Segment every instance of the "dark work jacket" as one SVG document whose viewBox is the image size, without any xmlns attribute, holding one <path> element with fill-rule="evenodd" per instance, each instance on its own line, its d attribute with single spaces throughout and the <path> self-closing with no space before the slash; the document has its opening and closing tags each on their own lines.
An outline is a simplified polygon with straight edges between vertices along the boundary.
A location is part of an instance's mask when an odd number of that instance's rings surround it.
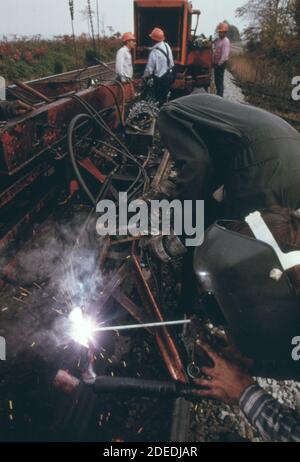
<svg viewBox="0 0 300 462">
<path fill-rule="evenodd" d="M 300 134 L 282 119 L 268 112 L 248 105 L 232 102 L 216 96 L 205 94 L 192 94 L 192 95 L 175 100 L 163 107 L 159 120 L 160 133 L 163 141 L 181 170 L 178 181 L 178 194 L 185 199 L 208 199 L 220 186 L 225 185 L 225 214 L 229 217 L 240 218 L 251 211 L 277 205 L 296 209 L 300 209 Z"/>
</svg>

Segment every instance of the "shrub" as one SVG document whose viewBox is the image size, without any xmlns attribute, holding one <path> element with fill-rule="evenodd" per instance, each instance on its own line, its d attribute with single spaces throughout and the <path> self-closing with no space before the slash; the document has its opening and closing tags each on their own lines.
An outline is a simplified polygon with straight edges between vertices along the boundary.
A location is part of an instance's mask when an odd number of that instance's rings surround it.
<svg viewBox="0 0 300 462">
<path fill-rule="evenodd" d="M 93 42 L 87 34 L 83 34 L 76 39 L 76 44 L 71 36 L 58 36 L 51 40 L 43 40 L 41 36 L 25 37 L 20 37 L 14 36 L 12 40 L 8 41 L 6 37 L 0 42 L 0 74 L 4 76 L 8 82 L 18 79 L 28 80 L 76 69 L 78 67 L 84 67 L 95 64 L 95 58 L 99 58 L 104 61 L 110 61 L 114 59 L 117 50 L 120 46 L 120 41 L 116 38 L 105 38 L 97 41 L 97 52 L 93 48 Z M 77 53 L 77 62 L 75 58 L 75 44 Z"/>
</svg>

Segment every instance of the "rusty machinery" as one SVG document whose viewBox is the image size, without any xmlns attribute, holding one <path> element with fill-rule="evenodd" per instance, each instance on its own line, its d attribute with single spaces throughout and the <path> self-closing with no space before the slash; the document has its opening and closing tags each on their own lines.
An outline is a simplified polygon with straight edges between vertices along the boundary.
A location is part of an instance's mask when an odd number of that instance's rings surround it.
<svg viewBox="0 0 300 462">
<path fill-rule="evenodd" d="M 31 104 L 33 111 L 19 118 L 3 123 L 1 127 L 0 160 L 1 177 L 0 206 L 1 219 L 0 252 L 7 257 L 7 247 L 24 237 L 24 230 L 31 229 L 32 225 L 43 212 L 49 213 L 62 190 L 69 190 L 67 196 L 82 188 L 88 200 L 93 206 L 75 245 L 80 245 L 81 239 L 95 214 L 94 206 L 99 199 L 108 195 L 117 202 L 118 191 L 127 190 L 131 198 L 155 197 L 164 191 L 164 181 L 169 177 L 171 162 L 169 153 L 165 152 L 163 158 L 151 163 L 149 153 L 141 156 L 132 154 L 126 144 L 126 139 L 116 135 L 118 129 L 125 126 L 125 115 L 128 105 L 135 101 L 136 95 L 132 84 L 123 85 L 111 79 L 101 77 L 101 71 L 107 73 L 107 69 L 100 66 L 25 84 L 16 83 L 8 89 L 10 98 L 19 98 Z M 112 299 L 139 323 L 165 322 L 165 314 L 160 304 L 153 280 L 154 272 L 148 259 L 147 238 L 141 237 L 106 239 L 99 253 L 98 264 L 104 276 L 105 286 L 99 297 L 98 303 L 104 308 Z M 147 329 L 156 342 L 162 358 L 173 382 L 169 389 L 171 394 L 179 396 L 178 390 L 187 390 L 190 396 L 191 375 L 189 371 L 189 357 L 183 344 L 179 340 L 178 331 L 165 326 L 158 329 Z M 10 256 L 1 269 L 2 284 L 11 277 L 15 258 Z M 93 350 L 88 353 L 87 368 L 93 364 Z M 161 390 L 159 384 L 153 388 L 144 383 L 140 388 Z M 136 389 L 137 383 L 129 380 L 129 389 Z M 145 274 L 145 261 L 150 271 L 150 275 Z M 117 261 L 112 273 L 110 261 Z M 97 82 L 94 86 L 90 86 L 91 77 Z M 101 151 L 103 146 L 108 147 L 108 152 Z"/>
<path fill-rule="evenodd" d="M 1 122 L 0 133 L 0 173 L 1 177 L 0 202 L 1 225 L 0 230 L 0 252 L 6 255 L 8 247 L 17 242 L 37 216 L 47 209 L 61 190 L 74 187 L 73 179 L 68 166 L 67 129 L 75 114 L 85 112 L 84 102 L 102 115 L 111 129 L 115 130 L 123 120 L 126 105 L 135 99 L 135 91 L 131 84 L 122 85 L 114 80 L 107 81 L 109 71 L 101 65 L 90 68 L 26 83 L 17 82 L 7 88 L 8 98 L 12 100 L 17 98 L 31 105 L 33 111 L 18 118 Z M 92 164 L 91 160 L 83 162 L 84 168 L 99 181 L 104 181 L 105 177 Z M 90 81 L 95 78 L 99 79 L 97 86 L 91 86 Z M 2 260 L 2 275 L 6 273 Z"/>
<path fill-rule="evenodd" d="M 174 90 L 191 90 L 196 87 L 203 87 L 207 89 L 210 86 L 213 62 L 212 42 L 202 35 L 197 37 L 197 31 L 200 14 L 200 10 L 193 10 L 192 3 L 187 0 L 134 0 L 135 22 L 135 33 L 137 40 L 137 45 L 135 53 L 135 65 L 137 73 L 141 73 L 144 69 L 148 59 L 151 42 L 149 35 L 151 31 L 154 27 L 159 27 L 163 29 L 166 35 L 166 40 L 170 45 L 173 52 L 176 71 L 176 79 L 173 85 Z"/>
</svg>

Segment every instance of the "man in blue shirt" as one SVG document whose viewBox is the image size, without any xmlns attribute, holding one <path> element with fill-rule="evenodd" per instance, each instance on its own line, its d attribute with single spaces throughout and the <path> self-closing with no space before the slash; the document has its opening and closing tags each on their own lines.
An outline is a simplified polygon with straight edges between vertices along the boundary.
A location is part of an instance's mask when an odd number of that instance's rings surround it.
<svg viewBox="0 0 300 462">
<path fill-rule="evenodd" d="M 168 96 L 173 82 L 174 62 L 172 50 L 168 43 L 165 42 L 165 35 L 162 29 L 156 28 L 151 32 L 150 37 L 155 43 L 151 50 L 146 68 L 143 77 L 146 80 L 150 78 L 154 78 L 154 95 L 160 106 L 167 102 Z"/>
</svg>

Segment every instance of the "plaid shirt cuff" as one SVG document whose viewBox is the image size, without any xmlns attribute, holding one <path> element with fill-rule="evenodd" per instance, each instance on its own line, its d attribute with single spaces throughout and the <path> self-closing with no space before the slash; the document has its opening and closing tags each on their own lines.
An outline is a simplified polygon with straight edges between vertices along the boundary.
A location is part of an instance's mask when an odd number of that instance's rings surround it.
<svg viewBox="0 0 300 462">
<path fill-rule="evenodd" d="M 265 406 L 269 404 L 273 399 L 270 395 L 263 390 L 259 385 L 253 384 L 246 389 L 242 395 L 239 402 L 241 410 L 242 410 L 246 417 L 250 422 L 254 427 L 258 418 L 261 414 Z"/>
</svg>

